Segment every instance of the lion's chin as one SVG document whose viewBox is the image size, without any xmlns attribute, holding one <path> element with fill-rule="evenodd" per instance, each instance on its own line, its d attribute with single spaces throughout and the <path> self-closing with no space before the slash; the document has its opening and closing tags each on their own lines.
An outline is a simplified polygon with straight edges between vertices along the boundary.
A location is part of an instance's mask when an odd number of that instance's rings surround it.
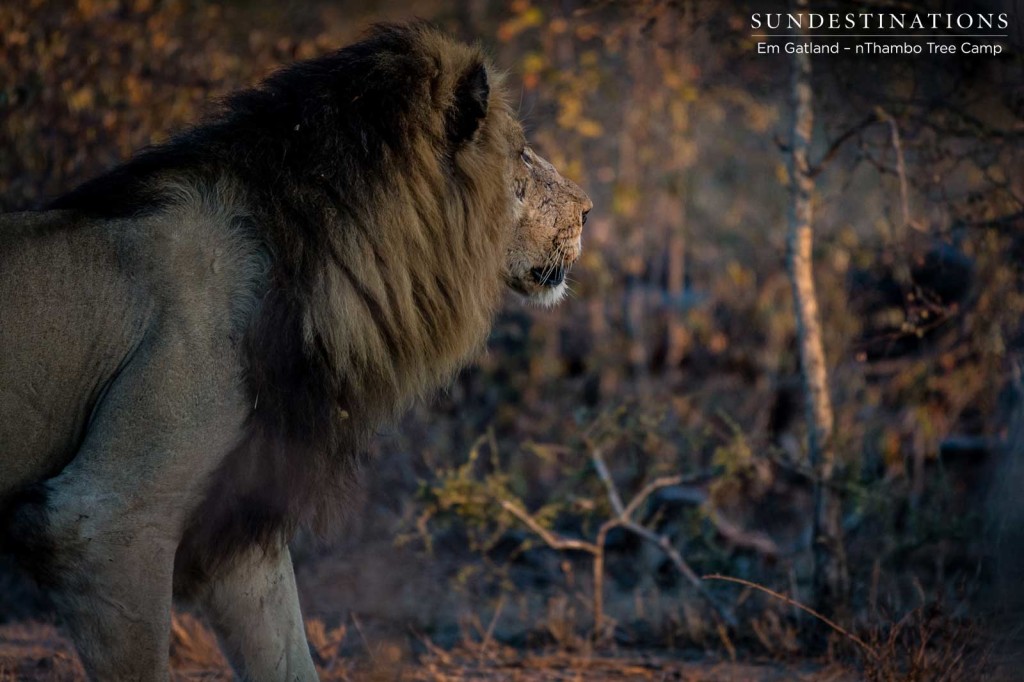
<svg viewBox="0 0 1024 682">
<path fill-rule="evenodd" d="M 528 302 L 532 304 L 547 308 L 551 308 L 563 300 L 568 292 L 567 284 L 564 281 L 554 286 L 546 286 L 533 284 L 526 286 L 511 284 L 509 285 L 512 290 Z"/>
<path fill-rule="evenodd" d="M 506 278 L 506 283 L 510 289 L 527 301 L 532 304 L 547 308 L 553 307 L 564 299 L 569 291 L 568 285 L 565 277 L 571 265 L 560 268 L 556 271 L 540 268 L 534 268 L 524 276 Z"/>
</svg>

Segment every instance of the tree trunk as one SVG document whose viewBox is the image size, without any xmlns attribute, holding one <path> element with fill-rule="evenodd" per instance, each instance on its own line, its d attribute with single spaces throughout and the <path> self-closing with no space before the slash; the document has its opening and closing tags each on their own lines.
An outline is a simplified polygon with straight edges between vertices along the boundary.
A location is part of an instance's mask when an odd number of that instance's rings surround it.
<svg viewBox="0 0 1024 682">
<path fill-rule="evenodd" d="M 793 120 L 789 169 L 791 198 L 788 217 L 787 264 L 792 286 L 802 373 L 805 392 L 808 438 L 808 456 L 811 469 L 817 473 L 814 494 L 814 553 L 813 598 L 818 610 L 831 611 L 844 603 L 847 590 L 847 573 L 842 538 L 840 501 L 830 485 L 834 471 L 833 416 L 818 305 L 813 276 L 812 249 L 812 198 L 814 186 L 809 159 L 813 128 L 813 96 L 811 82 L 811 59 L 807 53 L 797 53 L 792 56 L 792 78 Z M 795 0 L 795 11 L 807 12 L 807 0 Z"/>
</svg>

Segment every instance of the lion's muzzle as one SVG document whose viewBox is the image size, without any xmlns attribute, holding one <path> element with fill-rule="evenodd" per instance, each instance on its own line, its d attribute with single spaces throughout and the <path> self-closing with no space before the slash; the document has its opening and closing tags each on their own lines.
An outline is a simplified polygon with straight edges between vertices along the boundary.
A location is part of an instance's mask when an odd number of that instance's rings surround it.
<svg viewBox="0 0 1024 682">
<path fill-rule="evenodd" d="M 532 268 L 530 272 L 531 276 L 536 283 L 548 287 L 554 287 L 560 285 L 565 279 L 568 269 L 565 265 L 559 264 L 553 266 Z"/>
</svg>

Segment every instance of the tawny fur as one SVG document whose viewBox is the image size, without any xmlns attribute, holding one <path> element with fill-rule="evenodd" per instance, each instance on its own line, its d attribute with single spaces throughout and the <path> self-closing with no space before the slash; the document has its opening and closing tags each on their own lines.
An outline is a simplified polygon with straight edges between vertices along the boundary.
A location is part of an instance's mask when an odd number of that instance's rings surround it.
<svg viewBox="0 0 1024 682">
<path fill-rule="evenodd" d="M 554 302 L 565 291 L 561 273 L 579 257 L 581 223 L 591 205 L 585 194 L 527 148 L 496 74 L 481 52 L 421 25 L 378 27 L 360 44 L 293 66 L 232 97 L 216 116 L 56 200 L 46 212 L 0 216 L 0 523 L 5 542 L 49 586 L 91 676 L 101 679 L 165 679 L 172 591 L 204 607 L 239 675 L 252 679 L 311 679 L 315 674 L 305 643 L 286 542 L 302 524 L 322 529 L 342 510 L 369 437 L 414 401 L 443 384 L 481 348 L 506 285 L 539 302 Z"/>
</svg>

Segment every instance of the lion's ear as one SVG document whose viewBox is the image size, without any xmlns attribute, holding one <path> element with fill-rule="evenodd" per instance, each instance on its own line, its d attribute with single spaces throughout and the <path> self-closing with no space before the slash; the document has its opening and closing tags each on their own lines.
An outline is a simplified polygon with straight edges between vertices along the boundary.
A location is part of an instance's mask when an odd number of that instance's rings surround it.
<svg viewBox="0 0 1024 682">
<path fill-rule="evenodd" d="M 450 141 L 455 145 L 460 145 L 473 138 L 487 114 L 490 89 L 485 65 L 478 62 L 466 71 L 456 85 L 453 105 L 447 116 L 447 130 Z"/>
</svg>

